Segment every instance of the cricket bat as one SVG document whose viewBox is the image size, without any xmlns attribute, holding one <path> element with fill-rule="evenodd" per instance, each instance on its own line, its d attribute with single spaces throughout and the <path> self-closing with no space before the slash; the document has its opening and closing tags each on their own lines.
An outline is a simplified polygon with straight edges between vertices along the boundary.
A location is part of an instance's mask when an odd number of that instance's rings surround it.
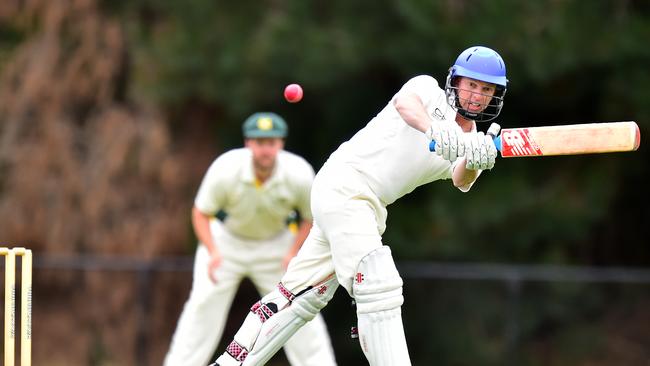
<svg viewBox="0 0 650 366">
<path fill-rule="evenodd" d="M 634 120 L 625 122 L 611 122 L 537 127 L 503 129 L 499 136 L 494 137 L 494 143 L 501 156 L 506 158 L 513 157 L 522 157 L 568 155 L 588 154 L 631 151 L 637 150 L 640 144 L 640 129 Z M 436 142 L 432 141 L 429 150 L 434 151 Z"/>
</svg>

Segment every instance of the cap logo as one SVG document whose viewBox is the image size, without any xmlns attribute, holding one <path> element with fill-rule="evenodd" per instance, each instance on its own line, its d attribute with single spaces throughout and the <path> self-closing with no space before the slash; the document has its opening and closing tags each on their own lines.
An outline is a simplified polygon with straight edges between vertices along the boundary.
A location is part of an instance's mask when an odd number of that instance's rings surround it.
<svg viewBox="0 0 650 366">
<path fill-rule="evenodd" d="M 273 123 L 272 118 L 266 117 L 262 117 L 257 120 L 257 126 L 259 130 L 263 130 L 265 131 L 273 129 Z"/>
</svg>

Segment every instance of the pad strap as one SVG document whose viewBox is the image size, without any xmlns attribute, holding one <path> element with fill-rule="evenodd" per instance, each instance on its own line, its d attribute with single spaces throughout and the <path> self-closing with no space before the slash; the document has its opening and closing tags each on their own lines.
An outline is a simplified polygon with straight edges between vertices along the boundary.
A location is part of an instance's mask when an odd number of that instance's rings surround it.
<svg viewBox="0 0 650 366">
<path fill-rule="evenodd" d="M 280 283 L 273 292 L 265 296 L 252 306 L 244 322 L 225 352 L 215 362 L 220 365 L 251 366 L 264 365 L 286 342 L 295 332 L 307 322 L 313 319 L 318 313 L 330 301 L 339 285 L 335 277 L 331 276 L 326 281 L 295 295 Z"/>
<path fill-rule="evenodd" d="M 246 358 L 248 354 L 248 350 L 242 346 L 234 340 L 228 345 L 228 346 L 226 350 L 227 353 L 234 359 L 238 361 L 244 361 Z"/>
</svg>

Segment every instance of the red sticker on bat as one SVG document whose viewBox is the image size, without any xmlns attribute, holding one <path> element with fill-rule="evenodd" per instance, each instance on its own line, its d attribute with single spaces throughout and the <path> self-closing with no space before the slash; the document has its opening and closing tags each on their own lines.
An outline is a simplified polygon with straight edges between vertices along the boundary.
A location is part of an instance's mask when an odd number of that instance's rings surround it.
<svg viewBox="0 0 650 366">
<path fill-rule="evenodd" d="M 542 151 L 535 141 L 530 137 L 528 128 L 523 128 L 519 129 L 504 129 L 501 134 L 501 141 L 502 145 L 501 156 L 505 157 L 522 156 L 532 156 L 543 155 Z"/>
</svg>

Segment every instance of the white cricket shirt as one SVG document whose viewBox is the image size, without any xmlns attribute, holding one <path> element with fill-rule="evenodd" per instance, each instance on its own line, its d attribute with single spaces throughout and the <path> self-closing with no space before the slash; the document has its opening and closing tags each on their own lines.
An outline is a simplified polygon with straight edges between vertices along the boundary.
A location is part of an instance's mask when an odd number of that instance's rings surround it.
<svg viewBox="0 0 650 366">
<path fill-rule="evenodd" d="M 395 96 L 383 110 L 349 140 L 341 145 L 330 157 L 328 162 L 346 164 L 353 167 L 366 177 L 370 188 L 385 205 L 389 205 L 399 198 L 411 192 L 418 186 L 437 180 L 450 179 L 454 165 L 428 150 L 429 141 L 425 134 L 408 125 L 401 117 L 393 104 Z M 396 95 L 403 92 L 410 92 L 419 96 L 427 112 L 435 123 L 439 121 L 455 122 L 456 110 L 447 103 L 445 93 L 432 76 L 420 75 L 409 80 Z"/>
<path fill-rule="evenodd" d="M 303 219 L 311 220 L 310 199 L 310 191 L 314 176 L 314 170 L 308 162 L 298 155 L 285 151 L 280 151 L 277 156 L 275 169 L 270 178 L 262 185 L 257 184 L 254 174 L 251 151 L 246 148 L 238 148 L 227 152 L 218 157 L 210 166 L 199 188 L 194 204 L 203 214 L 214 215 L 221 209 L 227 214 L 223 224 L 230 233 L 247 239 L 260 240 L 272 238 L 285 230 L 287 218 L 294 209 L 299 211 Z"/>
</svg>

